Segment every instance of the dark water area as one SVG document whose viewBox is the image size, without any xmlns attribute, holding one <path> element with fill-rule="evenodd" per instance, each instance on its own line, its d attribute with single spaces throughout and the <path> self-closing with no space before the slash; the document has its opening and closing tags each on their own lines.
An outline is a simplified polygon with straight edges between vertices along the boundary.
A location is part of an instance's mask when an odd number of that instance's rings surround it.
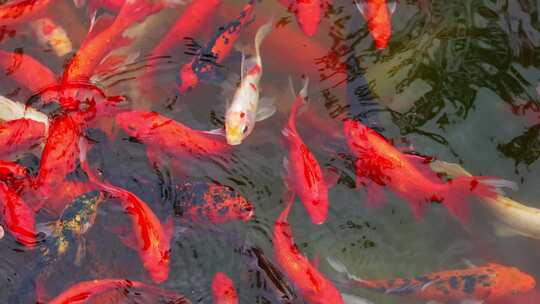
<svg viewBox="0 0 540 304">
<path fill-rule="evenodd" d="M 99 117 L 74 134 L 93 143 L 86 158 L 97 178 L 132 193 L 147 205 L 162 227 L 172 218 L 168 278 L 157 283 L 144 266 L 138 251 L 126 246 L 122 240 L 133 238 L 132 214 L 111 194 L 104 194 L 96 208 L 95 219 L 81 220 L 83 206 L 62 215 L 63 207 L 88 191 L 76 190 L 74 184 L 91 184 L 77 150 L 61 184 L 54 184 L 49 192 L 36 192 L 24 181 L 2 180 L 33 206 L 42 202 L 45 207 L 35 212 L 38 244 L 32 249 L 20 242 L 6 229 L 7 203 L 2 204 L 5 235 L 0 241 L 0 303 L 35 303 L 38 292 L 45 304 L 77 282 L 115 278 L 148 284 L 144 287 L 123 284 L 94 294 L 86 303 L 183 303 L 171 293 L 182 295 L 193 303 L 214 303 L 211 286 L 215 273 L 223 272 L 232 279 L 241 303 L 311 303 L 282 268 L 274 254 L 273 225 L 285 207 L 284 159 L 290 151 L 282 133 L 295 98 L 289 88 L 289 76 L 298 92 L 302 78 L 309 77 L 307 106 L 295 117 L 299 135 L 322 167 L 338 172 L 337 184 L 329 189 L 328 219 L 321 225 L 314 225 L 297 196 L 288 218 L 298 249 L 339 291 L 357 297 L 344 303 L 426 303 L 433 299 L 383 293 L 349 285 L 327 261 L 330 256 L 342 262 L 351 274 L 366 280 L 406 278 L 494 263 L 516 268 L 538 280 L 540 273 L 540 159 L 540 0 L 438 0 L 398 1 L 391 19 L 392 33 L 386 49 L 376 49 L 365 19 L 351 1 L 334 0 L 324 9 L 317 33 L 310 38 L 301 31 L 293 12 L 276 0 L 255 1 L 252 21 L 245 26 L 227 58 L 215 65 L 216 75 L 202 80 L 195 89 L 183 94 L 178 91 L 179 69 L 193 58 L 194 45 L 204 46 L 222 26 L 235 19 L 248 1 L 224 1 L 211 10 L 207 22 L 187 37 L 175 37 L 171 46 L 157 56 L 152 51 L 191 4 L 202 0 L 192 0 L 159 9 L 135 22 L 136 14 L 127 15 L 131 23 L 110 41 L 86 79 L 78 79 L 73 95 L 79 110 L 112 96 L 122 96 L 121 110 L 153 111 L 195 130 L 210 131 L 224 127 L 227 106 L 233 93 L 223 89 L 224 83 L 240 77 L 242 53 L 254 54 L 253 41 L 258 28 L 272 18 L 275 26 L 261 46 L 263 74 L 260 83 L 261 96 L 275 97 L 276 114 L 256 123 L 252 133 L 240 144 L 209 156 L 182 152 L 186 147 L 172 144 L 187 139 L 170 137 L 155 145 L 150 156 L 146 151 L 154 137 L 139 138 L 122 126 L 114 112 Z M 1 160 L 16 162 L 28 169 L 27 181 L 40 179 L 43 148 L 55 120 L 68 114 L 71 99 L 48 101 L 48 77 L 22 57 L 28 55 L 52 71 L 52 79 L 60 83 L 85 43 L 91 24 L 94 36 L 115 28 L 111 23 L 119 14 L 114 1 L 90 0 L 86 3 L 58 0 L 47 4 L 43 11 L 16 23 L 1 13 L 3 8 L 19 1 L 0 3 L 0 95 L 48 115 L 49 133 L 29 146 L 6 154 L 10 147 L 0 147 Z M 518 190 L 504 190 L 506 196 L 530 209 L 472 199 L 469 220 L 463 223 L 452 217 L 443 203 L 427 203 L 423 219 L 415 218 L 407 201 L 388 187 L 383 188 L 387 200 L 378 208 L 369 207 L 364 186 L 356 187 L 355 155 L 348 147 L 343 130 L 343 120 L 353 117 L 383 136 L 401 152 L 428 156 L 461 166 L 473 175 L 496 177 L 517 183 Z M 538 286 L 523 295 L 512 294 L 512 283 L 504 283 L 510 297 L 483 303 L 540 303 Z M 36 28 L 44 17 L 66 32 L 43 44 Z M 245 205 L 231 205 L 215 210 L 194 207 L 211 201 L 219 205 L 225 195 Z M 77 224 L 63 226 L 65 239 L 55 247 L 50 242 L 60 232 L 50 228 L 69 217 Z M 16 119 L 0 99 L 1 125 Z M 50 171 L 61 173 L 70 156 L 64 153 Z M 58 146 L 70 146 L 70 131 L 66 131 Z M 510 234 L 504 223 L 517 223 Z M 79 83 L 97 86 L 95 92 Z M 203 219 L 210 210 L 215 218 Z M 58 254 L 44 248 L 60 248 Z M 98 13 L 92 24 L 93 9 Z M 126 123 L 139 123 L 129 118 Z"/>
</svg>

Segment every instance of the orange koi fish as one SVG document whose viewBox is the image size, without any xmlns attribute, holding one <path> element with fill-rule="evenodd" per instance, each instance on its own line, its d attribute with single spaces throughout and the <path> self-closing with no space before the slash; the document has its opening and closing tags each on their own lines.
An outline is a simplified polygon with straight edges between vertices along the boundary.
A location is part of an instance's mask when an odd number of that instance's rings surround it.
<svg viewBox="0 0 540 304">
<path fill-rule="evenodd" d="M 392 30 L 391 27 L 391 14 L 396 10 L 396 4 L 395 0 L 385 1 L 387 0 L 354 0 L 356 6 L 365 19 L 368 25 L 368 28 L 372 36 L 377 49 L 382 49 L 386 48 L 390 39 Z"/>
<path fill-rule="evenodd" d="M 201 79 L 212 77 L 215 72 L 215 67 L 220 65 L 233 48 L 235 43 L 239 37 L 241 31 L 252 18 L 252 14 L 255 1 L 251 0 L 243 9 L 239 16 L 226 25 L 219 28 L 216 34 L 204 48 L 200 48 L 190 62 L 186 64 L 180 69 L 178 81 L 180 93 L 185 93 L 195 87 Z"/>
<path fill-rule="evenodd" d="M 252 217 L 254 213 L 252 204 L 237 192 L 229 187 L 215 183 L 199 182 L 190 182 L 176 187 L 176 197 L 174 201 L 174 205 L 175 215 L 186 217 L 193 221 L 200 223 L 206 223 L 219 224 L 236 220 L 249 221 Z"/>
<path fill-rule="evenodd" d="M 530 275 L 525 273 L 514 267 L 509 267 L 494 263 L 489 263 L 484 266 L 474 266 L 470 268 L 445 271 L 422 275 L 410 279 L 372 280 L 365 280 L 348 273 L 344 265 L 332 257 L 327 259 L 330 264 L 336 271 L 346 275 L 351 285 L 369 289 L 383 294 L 409 297 L 422 300 L 439 301 L 444 303 L 467 300 L 480 302 L 496 300 L 509 295 L 523 293 L 533 290 L 535 286 L 535 279 Z"/>
<path fill-rule="evenodd" d="M 313 224 L 321 224 L 325 222 L 328 214 L 328 187 L 323 178 L 322 171 L 318 162 L 307 146 L 305 145 L 296 128 L 295 119 L 299 107 L 305 104 L 307 96 L 307 87 L 310 79 L 306 79 L 303 87 L 297 96 L 292 106 L 288 123 L 282 132 L 285 137 L 289 147 L 289 154 L 288 158 L 284 158 L 284 164 L 286 175 L 286 185 L 300 198 L 310 217 Z"/>
<path fill-rule="evenodd" d="M 64 28 L 56 23 L 52 20 L 48 18 L 42 18 L 31 22 L 31 25 L 39 42 L 43 45 L 51 48 L 55 52 L 58 57 L 62 57 L 71 52 L 72 50 L 72 44 Z"/>
<path fill-rule="evenodd" d="M 22 0 L 20 1 L 12 1 L 15 3 L 3 4 L 0 8 L 0 25 L 13 24 L 20 23 L 29 21 L 30 19 L 38 17 L 42 15 L 55 0 Z"/>
<path fill-rule="evenodd" d="M 134 194 L 122 188 L 113 185 L 107 182 L 98 180 L 91 171 L 87 161 L 86 154 L 88 150 L 88 144 L 85 139 L 81 139 L 80 143 L 81 147 L 80 159 L 82 168 L 86 172 L 91 183 L 119 200 L 125 211 L 131 218 L 135 238 L 121 237 L 126 246 L 138 251 L 144 267 L 149 273 L 154 282 L 161 283 L 167 280 L 169 273 L 170 243 L 173 233 L 173 224 L 172 217 L 169 216 L 165 225 L 162 225 L 158 218 L 149 206 L 142 200 Z"/>
<path fill-rule="evenodd" d="M 36 234 L 34 214 L 32 210 L 28 206 L 25 201 L 22 200 L 16 192 L 15 192 L 3 182 L 0 182 L 0 207 L 2 212 L 2 216 L 4 224 L 4 228 L 13 235 L 15 239 L 31 250 L 36 244 Z"/>
<path fill-rule="evenodd" d="M 162 116 L 159 113 L 134 110 L 116 115 L 116 121 L 119 127 L 123 129 L 127 134 L 135 138 L 145 144 L 149 150 L 163 153 L 172 156 L 187 158 L 195 156 L 218 156 L 230 150 L 223 136 L 213 134 L 209 132 L 194 130 L 172 119 Z"/>
<path fill-rule="evenodd" d="M 303 256 L 294 242 L 291 229 L 287 219 L 291 207 L 294 201 L 294 196 L 290 195 L 286 202 L 286 207 L 275 222 L 273 234 L 274 253 L 276 260 L 285 274 L 294 284 L 299 292 L 307 303 L 311 303 L 326 304 L 330 303 L 337 304 L 344 303 L 343 299 L 338 289 L 315 268 L 308 260 L 305 256 Z"/>
<path fill-rule="evenodd" d="M 424 213 L 425 205 L 432 201 L 442 202 L 456 219 L 463 221 L 468 217 L 468 200 L 474 195 L 485 198 L 495 198 L 497 194 L 497 187 L 503 187 L 516 188 L 514 183 L 490 177 L 458 177 L 444 183 L 430 168 L 426 159 L 417 156 L 402 154 L 383 137 L 358 121 L 349 119 L 344 122 L 344 133 L 350 150 L 357 158 L 355 163 L 356 171 L 357 186 L 361 185 L 366 187 L 368 206 L 379 206 L 385 202 L 385 198 L 382 187 L 386 186 L 400 197 L 408 202 L 415 217 L 420 220 Z"/>
<path fill-rule="evenodd" d="M 322 11 L 329 4 L 324 0 L 279 0 L 284 6 L 288 7 L 288 10 L 294 12 L 298 25 L 307 36 L 313 36 L 317 33 L 318 27 L 321 21 Z"/>
<path fill-rule="evenodd" d="M 5 157 L 14 153 L 26 150 L 41 143 L 45 137 L 46 129 L 45 124 L 31 119 L 21 118 L 2 123 L 0 125 L 0 157 Z"/>
<path fill-rule="evenodd" d="M 214 276 L 211 288 L 213 296 L 214 302 L 216 304 L 239 304 L 239 298 L 235 288 L 232 280 L 224 273 L 218 271 Z"/>
<path fill-rule="evenodd" d="M 191 304 L 191 302 L 186 298 L 184 296 L 167 291 L 162 290 L 158 288 L 141 282 L 124 279 L 101 279 L 97 280 L 85 281 L 74 284 L 50 301 L 47 303 L 52 304 L 77 304 L 88 303 L 93 298 L 108 291 L 114 290 L 118 290 L 118 292 L 127 293 L 136 293 L 130 289 L 149 289 L 161 293 L 165 293 L 170 296 L 174 296 L 170 303 L 181 304 Z"/>
<path fill-rule="evenodd" d="M 32 57 L 22 53 L 13 53 L 2 51 L 0 51 L 0 68 L 3 72 L 3 74 L 9 77 L 33 93 L 56 83 L 57 82 L 56 77 L 52 71 Z M 34 76 L 39 75 L 39 78 Z"/>
</svg>

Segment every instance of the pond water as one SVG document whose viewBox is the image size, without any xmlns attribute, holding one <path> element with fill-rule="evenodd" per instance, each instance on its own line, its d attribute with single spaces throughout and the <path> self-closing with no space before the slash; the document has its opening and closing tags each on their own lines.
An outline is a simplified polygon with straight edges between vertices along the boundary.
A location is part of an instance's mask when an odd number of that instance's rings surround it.
<svg viewBox="0 0 540 304">
<path fill-rule="evenodd" d="M 369 208 L 364 187 L 355 187 L 354 155 L 349 149 L 343 133 L 343 119 L 352 117 L 379 132 L 404 154 L 412 152 L 459 164 L 473 175 L 496 177 L 518 183 L 518 191 L 506 190 L 504 194 L 521 204 L 540 209 L 540 51 L 540 1 L 528 0 L 438 0 L 398 1 L 391 17 L 392 32 L 387 48 L 377 50 L 365 19 L 351 1 L 334 0 L 324 9 L 317 33 L 310 37 L 301 31 L 294 13 L 277 0 L 255 2 L 252 20 L 245 25 L 229 55 L 216 68 L 215 78 L 203 80 L 192 90 L 182 95 L 178 89 L 178 70 L 193 58 L 193 45 L 205 46 L 220 28 L 236 18 L 248 1 L 217 1 L 200 27 L 193 31 L 183 28 L 190 38 L 175 36 L 168 48 L 158 54 L 151 52 L 188 7 L 199 0 L 164 7 L 136 21 L 137 13 L 123 17 L 131 23 L 114 35 L 114 19 L 124 1 L 55 1 L 35 0 L 34 7 L 43 11 L 17 23 L 0 13 L 2 72 L 0 94 L 49 114 L 50 125 L 57 117 L 57 109 L 46 106 L 42 85 L 48 77 L 34 68 L 25 70 L 22 56 L 31 56 L 50 70 L 58 82 L 76 55 L 92 39 L 87 37 L 92 21 L 92 8 L 99 9 L 92 31 L 94 37 L 107 30 L 113 34 L 86 81 L 101 89 L 106 96 L 125 96 L 124 110 L 154 111 L 196 130 L 214 130 L 224 126 L 226 108 L 233 93 L 224 89 L 224 83 L 240 77 L 242 53 L 254 54 L 253 42 L 257 29 L 273 17 L 274 28 L 261 45 L 263 74 L 260 83 L 261 95 L 275 98 L 276 114 L 255 124 L 254 130 L 242 143 L 211 157 L 180 157 L 174 146 L 156 147 L 157 154 L 167 150 L 174 156 L 149 159 L 145 149 L 152 138 L 138 139 L 120 126 L 112 114 L 94 121 L 78 135 L 89 139 L 93 144 L 87 156 L 91 167 L 101 180 L 130 191 L 146 203 L 164 227 L 168 216 L 174 217 L 168 278 L 159 284 L 153 281 L 137 252 L 120 241 L 119 235 L 133 229 L 129 214 L 115 198 L 107 197 L 98 207 L 94 224 L 81 236 L 69 238 L 70 254 L 44 260 L 43 255 L 51 233 L 46 224 L 57 220 L 61 212 L 36 211 L 39 243 L 33 250 L 21 244 L 6 230 L 0 246 L 0 303 L 33 303 L 37 293 L 46 302 L 76 283 L 96 279 L 115 278 L 136 281 L 181 294 L 194 303 L 214 303 L 211 286 L 215 273 L 222 272 L 232 278 L 241 303 L 311 303 L 292 279 L 288 277 L 274 255 L 273 229 L 276 220 L 285 207 L 285 193 L 283 161 L 289 150 L 281 131 L 286 126 L 294 96 L 289 89 L 289 76 L 298 92 L 302 78 L 309 77 L 307 105 L 296 118 L 299 134 L 322 168 L 331 167 L 340 177 L 330 190 L 328 218 L 322 225 L 314 225 L 297 197 L 288 218 L 298 250 L 342 292 L 375 303 L 425 303 L 432 299 L 413 296 L 427 286 L 417 286 L 412 295 L 390 295 L 344 283 L 343 276 L 328 264 L 328 256 L 341 261 L 350 273 L 367 280 L 387 280 L 413 277 L 445 271 L 460 270 L 492 263 L 513 267 L 540 279 L 540 233 L 534 236 L 537 210 L 529 209 L 531 236 L 501 233 L 500 221 L 525 221 L 522 214 L 496 213 L 480 199 L 470 199 L 471 212 L 468 221 L 462 223 L 451 216 L 444 204 L 427 204 L 423 219 L 415 218 L 408 203 L 388 187 L 383 188 L 386 200 L 380 208 Z M 185 198 L 200 190 L 180 186 L 189 183 L 219 183 L 230 187 L 253 204 L 253 216 L 247 221 L 235 220 L 217 223 L 195 221 L 188 216 Z M 94 294 L 88 303 L 174 303 L 153 289 L 115 289 Z M 15 161 L 29 169 L 28 181 L 41 176 L 42 150 L 40 144 L 3 156 L 4 160 Z M 65 31 L 65 37 L 58 34 L 55 39 L 69 39 L 70 45 L 39 42 L 38 21 L 46 18 Z M 64 184 L 54 184 L 48 198 L 36 196 L 48 204 L 64 207 L 71 190 Z M 502 302 L 487 299 L 486 303 L 540 303 L 540 297 L 533 288 L 524 296 L 511 294 Z M 64 180 L 85 183 L 89 181 L 77 157 Z M 52 169 L 62 171 L 62 161 L 70 156 L 62 155 Z M 15 2 L 0 4 L 0 11 Z M 168 138 L 169 142 L 190 139 Z"/>
</svg>

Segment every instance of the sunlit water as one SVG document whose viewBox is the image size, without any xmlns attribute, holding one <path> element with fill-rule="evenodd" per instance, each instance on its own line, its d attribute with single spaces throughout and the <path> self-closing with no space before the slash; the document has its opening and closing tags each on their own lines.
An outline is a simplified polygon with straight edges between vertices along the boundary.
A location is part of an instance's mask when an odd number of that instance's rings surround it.
<svg viewBox="0 0 540 304">
<path fill-rule="evenodd" d="M 300 32 L 293 15 L 276 1 L 265 0 L 255 7 L 256 21 L 246 29 L 236 45 L 251 52 L 255 29 L 272 16 L 286 24 L 273 33 L 290 39 L 270 39 L 262 45 L 263 77 L 262 94 L 276 97 L 278 112 L 267 120 L 257 123 L 252 135 L 219 165 L 204 161 L 188 163 L 183 175 L 164 167 L 156 169 L 149 166 L 143 145 L 132 141 L 120 130 L 112 142 L 98 131 L 90 131 L 91 135 L 101 140 L 90 155 L 103 171 L 106 179 L 135 193 L 149 204 L 161 220 L 173 213 L 174 185 L 196 180 L 213 180 L 231 186 L 252 202 L 255 208 L 255 217 L 247 223 L 238 222 L 202 227 L 197 225 L 177 227 L 172 248 L 170 277 L 161 287 L 184 294 L 194 303 L 212 303 L 210 287 L 213 276 L 218 271 L 227 273 L 234 281 L 242 303 L 304 303 L 293 291 L 292 283 L 283 278 L 284 291 L 279 291 L 261 268 L 251 250 L 258 247 L 273 264 L 272 227 L 283 207 L 282 198 L 284 194 L 282 160 L 287 152 L 281 133 L 293 98 L 286 80 L 290 75 L 298 88 L 302 73 L 310 77 L 308 111 L 338 123 L 347 113 L 346 105 L 350 103 L 355 111 L 381 110 L 366 115 L 371 125 L 382 130 L 382 134 L 404 148 L 452 162 L 458 162 L 475 175 L 497 176 L 520 183 L 518 192 L 507 192 L 515 200 L 540 208 L 539 142 L 540 128 L 538 84 L 540 79 L 540 4 L 536 1 L 400 1 L 392 18 L 392 39 L 387 50 L 376 50 L 363 19 L 350 1 L 334 1 L 323 19 L 317 35 L 311 39 L 323 52 L 306 52 L 301 45 L 309 39 Z M 497 237 L 491 225 L 494 220 L 481 209 L 475 207 L 467 230 L 451 218 L 443 205 L 430 205 L 423 221 L 416 221 L 405 202 L 388 192 L 388 202 L 381 209 L 367 209 L 364 191 L 354 188 L 354 174 L 347 159 L 352 157 L 342 139 L 328 140 L 300 117 L 296 120 L 300 133 L 321 164 L 337 167 L 342 175 L 338 184 L 330 190 L 330 209 L 328 222 L 319 226 L 312 225 L 302 205 L 296 203 L 289 218 L 298 247 L 308 257 L 320 260 L 319 268 L 330 280 L 338 277 L 325 261 L 329 255 L 340 259 L 353 274 L 368 279 L 391 279 L 466 267 L 465 259 L 479 265 L 492 262 L 513 266 L 540 278 L 538 241 L 522 237 Z M 178 95 L 175 85 L 177 70 L 191 58 L 183 54 L 184 48 L 177 48 L 169 53 L 169 61 L 158 65 L 156 86 L 141 88 L 140 82 L 117 76 L 119 81 L 104 80 L 99 83 L 109 94 L 129 95 L 134 108 L 152 109 L 196 129 L 209 130 L 222 126 L 226 101 L 218 82 L 204 84 L 185 96 Z M 102 204 L 94 227 L 85 235 L 87 251 L 81 266 L 61 261 L 46 273 L 45 291 L 53 297 L 72 284 L 83 280 L 107 277 L 122 277 L 151 283 L 136 253 L 122 244 L 110 229 L 120 225 L 130 225 L 121 210 L 111 204 Z M 6 234 L 0 245 L 0 302 L 4 303 L 15 293 L 39 252 L 26 250 Z M 39 60 L 60 76 L 64 64 L 74 53 L 58 58 L 49 47 L 39 46 L 25 26 L 18 26 L 13 37 L 3 37 L 2 49 L 8 51 L 21 50 Z M 136 41 L 128 52 L 140 52 L 142 59 L 176 18 L 177 13 L 170 9 L 147 19 L 145 25 L 136 29 Z M 76 9 L 71 2 L 61 0 L 49 14 L 67 29 L 76 51 L 90 22 L 83 9 Z M 194 39 L 203 45 L 219 26 L 229 21 L 245 4 L 241 1 L 227 1 L 213 15 L 211 24 Z M 346 62 L 349 70 L 356 69 L 356 77 L 365 77 L 372 97 L 367 106 L 359 107 L 354 85 L 364 80 L 357 78 L 346 90 L 344 69 L 335 62 Z M 343 290 L 378 303 L 420 303 L 413 300 L 386 296 L 359 289 Z M 4 76 L 0 84 L 1 93 L 24 102 L 30 94 Z M 240 53 L 237 49 L 225 62 L 221 72 L 226 75 L 240 72 Z M 39 158 L 25 155 L 22 162 L 36 172 Z M 38 222 L 52 219 L 38 215 Z M 333 129 L 327 122 L 322 128 Z"/>
</svg>

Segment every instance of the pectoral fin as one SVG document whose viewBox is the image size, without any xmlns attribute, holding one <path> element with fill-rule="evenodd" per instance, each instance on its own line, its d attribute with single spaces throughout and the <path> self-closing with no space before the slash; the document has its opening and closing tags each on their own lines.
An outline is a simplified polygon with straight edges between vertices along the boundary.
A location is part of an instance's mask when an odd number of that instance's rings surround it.
<svg viewBox="0 0 540 304">
<path fill-rule="evenodd" d="M 256 122 L 261 121 L 270 117 L 276 112 L 276 108 L 274 103 L 275 99 L 275 98 L 264 97 L 260 99 L 256 115 Z"/>
</svg>

